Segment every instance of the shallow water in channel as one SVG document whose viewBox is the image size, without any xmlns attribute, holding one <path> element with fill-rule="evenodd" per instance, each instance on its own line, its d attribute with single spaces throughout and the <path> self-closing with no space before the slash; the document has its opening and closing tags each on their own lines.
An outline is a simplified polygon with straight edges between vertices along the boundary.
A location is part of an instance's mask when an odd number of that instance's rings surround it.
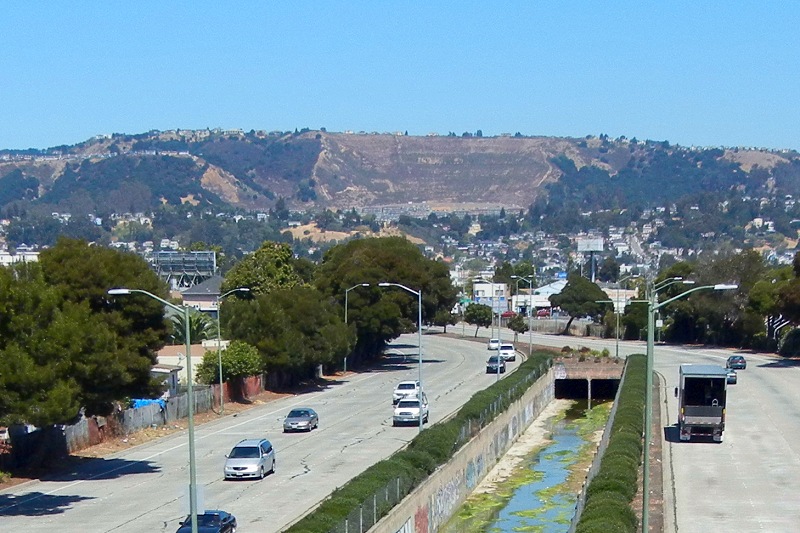
<svg viewBox="0 0 800 533">
<path fill-rule="evenodd" d="M 498 484 L 492 492 L 487 494 L 477 494 L 469 499 L 443 530 L 448 533 L 517 533 L 524 532 L 559 533 L 568 531 L 585 473 L 592 459 L 596 445 L 591 439 L 593 434 L 604 426 L 610 409 L 610 403 L 602 404 L 588 411 L 586 402 L 574 402 L 572 406 L 560 415 L 549 420 L 546 425 L 549 441 L 530 453 L 508 479 Z"/>
</svg>

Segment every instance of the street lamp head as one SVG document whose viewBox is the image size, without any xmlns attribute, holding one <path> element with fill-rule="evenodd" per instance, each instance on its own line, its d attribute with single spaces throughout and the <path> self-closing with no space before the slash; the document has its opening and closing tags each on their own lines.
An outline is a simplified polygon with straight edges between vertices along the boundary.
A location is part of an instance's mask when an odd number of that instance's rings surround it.
<svg viewBox="0 0 800 533">
<path fill-rule="evenodd" d="M 363 283 L 359 285 L 362 287 L 368 287 L 369 285 L 369 283 Z"/>
<path fill-rule="evenodd" d="M 379 282 L 378 285 L 380 287 L 387 287 L 392 285 L 391 283 L 385 282 Z"/>
<path fill-rule="evenodd" d="M 107 294 L 110 295 L 114 296 L 119 295 L 127 295 L 131 294 L 131 290 L 130 289 L 122 288 L 112 288 L 107 291 Z"/>
<path fill-rule="evenodd" d="M 736 284 L 717 284 L 713 286 L 714 291 L 715 290 L 734 290 L 738 289 L 738 285 Z"/>
<path fill-rule="evenodd" d="M 692 285 L 696 283 L 695 281 L 691 280 L 686 280 L 681 282 L 683 283 L 681 284 L 688 285 Z"/>
</svg>

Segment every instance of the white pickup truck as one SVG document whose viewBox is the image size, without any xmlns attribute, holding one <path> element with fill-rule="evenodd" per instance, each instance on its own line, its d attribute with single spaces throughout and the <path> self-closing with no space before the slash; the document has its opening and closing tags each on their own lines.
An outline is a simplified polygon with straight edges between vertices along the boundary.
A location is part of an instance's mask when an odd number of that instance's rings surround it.
<svg viewBox="0 0 800 533">
<path fill-rule="evenodd" d="M 421 391 L 421 386 L 419 381 L 403 381 L 398 384 L 393 392 L 392 399 L 393 406 L 395 405 L 402 399 L 409 397 L 416 397 Z"/>
</svg>

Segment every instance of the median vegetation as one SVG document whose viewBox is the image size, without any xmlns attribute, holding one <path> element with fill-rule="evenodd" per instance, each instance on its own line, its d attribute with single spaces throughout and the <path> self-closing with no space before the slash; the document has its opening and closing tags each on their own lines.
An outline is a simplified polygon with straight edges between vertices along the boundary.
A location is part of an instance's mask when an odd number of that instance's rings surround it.
<svg viewBox="0 0 800 533">
<path fill-rule="evenodd" d="M 440 466 L 444 464 L 479 430 L 509 408 L 512 403 L 522 397 L 534 382 L 547 372 L 552 362 L 552 353 L 543 351 L 533 353 L 517 370 L 484 390 L 477 392 L 459 411 L 455 417 L 427 428 L 411 441 L 407 447 L 370 467 L 337 490 L 315 510 L 286 530 L 287 533 L 327 533 L 333 530 L 344 531 L 341 526 L 347 520 L 349 524 L 348 531 L 365 531 L 391 510 L 401 499 L 424 481 Z"/>
<path fill-rule="evenodd" d="M 642 458 L 642 440 L 644 411 L 643 400 L 646 384 L 646 357 L 640 354 L 629 356 L 621 389 L 607 449 L 603 455 L 598 472 L 587 487 L 585 504 L 576 529 L 576 533 L 632 533 L 637 530 L 638 518 L 630 505 L 638 489 L 638 473 Z"/>
</svg>

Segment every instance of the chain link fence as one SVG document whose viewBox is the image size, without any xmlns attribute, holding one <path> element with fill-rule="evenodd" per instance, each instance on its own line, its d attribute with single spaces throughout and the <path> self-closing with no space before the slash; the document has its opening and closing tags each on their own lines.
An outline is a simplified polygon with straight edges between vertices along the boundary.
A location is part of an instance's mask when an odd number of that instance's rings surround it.
<svg viewBox="0 0 800 533">
<path fill-rule="evenodd" d="M 393 480 L 367 498 L 340 523 L 327 533 L 365 533 L 371 528 L 412 490 L 413 486 L 410 479 L 399 477 Z"/>
<path fill-rule="evenodd" d="M 460 429 L 458 438 L 454 444 L 453 451 L 454 452 L 461 448 L 490 423 L 506 408 L 515 400 L 523 395 L 535 381 L 545 374 L 549 368 L 548 364 L 543 363 L 538 369 L 531 370 L 523 380 L 507 391 L 500 396 L 485 409 L 481 413 L 477 419 L 470 418 Z"/>
</svg>

